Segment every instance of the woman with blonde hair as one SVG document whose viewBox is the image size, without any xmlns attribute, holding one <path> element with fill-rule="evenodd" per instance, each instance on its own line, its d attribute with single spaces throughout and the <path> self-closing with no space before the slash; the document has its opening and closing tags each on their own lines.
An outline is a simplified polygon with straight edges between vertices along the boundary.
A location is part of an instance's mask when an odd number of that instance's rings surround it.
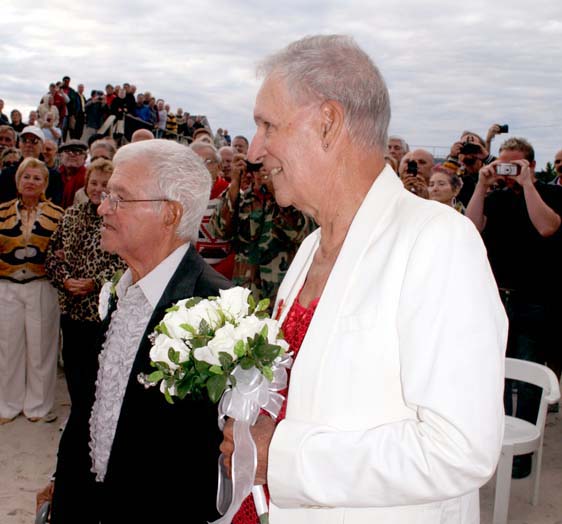
<svg viewBox="0 0 562 524">
<path fill-rule="evenodd" d="M 27 158 L 20 164 L 15 176 L 18 198 L 0 205 L 0 305 L 2 312 L 0 316 L 0 424 L 11 422 L 22 412 L 31 422 L 53 422 L 57 417 L 51 410 L 54 404 L 57 356 L 59 341 L 59 309 L 55 290 L 47 279 L 45 271 L 45 257 L 50 238 L 58 226 L 63 210 L 45 198 L 50 173 L 44 163 L 34 158 Z"/>
</svg>

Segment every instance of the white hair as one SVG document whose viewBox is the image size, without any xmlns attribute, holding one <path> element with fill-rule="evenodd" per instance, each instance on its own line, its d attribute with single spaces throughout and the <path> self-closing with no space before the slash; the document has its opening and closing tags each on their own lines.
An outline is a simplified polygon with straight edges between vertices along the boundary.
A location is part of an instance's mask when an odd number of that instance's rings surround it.
<svg viewBox="0 0 562 524">
<path fill-rule="evenodd" d="M 388 137 L 388 141 L 390 142 L 392 140 L 399 141 L 401 145 L 401 148 L 404 153 L 406 153 L 410 151 L 408 143 L 402 138 L 396 135 L 392 135 Z"/>
<path fill-rule="evenodd" d="M 343 105 L 345 117 L 345 125 L 351 137 L 359 146 L 374 147 L 380 150 L 386 150 L 388 128 L 391 111 L 388 91 L 382 75 L 367 54 L 361 50 L 352 37 L 341 35 L 319 35 L 304 38 L 291 44 L 284 49 L 265 59 L 258 68 L 258 75 L 265 77 L 278 74 L 285 82 L 295 100 L 302 104 L 314 99 L 327 100 L 335 100 Z"/>
<path fill-rule="evenodd" d="M 211 176 L 201 160 L 189 147 L 170 140 L 156 139 L 132 143 L 120 148 L 113 159 L 115 168 L 121 163 L 133 161 L 142 163 L 154 179 L 162 197 L 178 202 L 182 205 L 183 213 L 176 232 L 177 236 L 184 240 L 196 241 L 201 221 L 208 204 L 211 187 Z"/>
</svg>

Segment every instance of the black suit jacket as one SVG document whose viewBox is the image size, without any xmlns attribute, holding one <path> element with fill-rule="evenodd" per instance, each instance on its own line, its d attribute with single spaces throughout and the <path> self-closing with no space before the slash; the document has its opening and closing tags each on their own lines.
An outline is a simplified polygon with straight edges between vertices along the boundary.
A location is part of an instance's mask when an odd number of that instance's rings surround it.
<svg viewBox="0 0 562 524">
<path fill-rule="evenodd" d="M 189 397 L 172 405 L 167 403 L 158 387 L 146 389 L 136 380 L 139 373 L 151 371 L 149 353 L 151 346 L 148 336 L 163 317 L 167 308 L 173 303 L 183 298 L 218 295 L 218 290 L 232 287 L 231 283 L 207 265 L 191 245 L 168 284 L 148 324 L 133 364 L 123 402 L 104 482 L 100 484 L 95 482 L 89 455 L 89 418 L 95 395 L 95 383 L 91 384 L 87 409 L 72 410 L 59 447 L 52 516 L 52 524 L 89 523 L 160 523 L 177 522 L 202 523 L 219 518 L 215 508 L 218 449 L 221 439 L 217 424 L 217 406 L 206 400 L 195 400 Z"/>
</svg>

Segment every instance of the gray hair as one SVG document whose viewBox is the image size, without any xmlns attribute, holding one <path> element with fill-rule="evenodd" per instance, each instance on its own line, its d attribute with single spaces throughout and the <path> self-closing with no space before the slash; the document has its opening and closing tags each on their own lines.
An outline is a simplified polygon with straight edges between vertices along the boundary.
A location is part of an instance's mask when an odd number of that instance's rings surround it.
<svg viewBox="0 0 562 524">
<path fill-rule="evenodd" d="M 113 160 L 113 164 L 116 168 L 120 163 L 134 161 L 143 163 L 150 174 L 155 180 L 162 196 L 180 203 L 183 209 L 183 213 L 176 232 L 177 236 L 183 240 L 196 241 L 200 224 L 208 204 L 211 187 L 211 176 L 199 157 L 188 147 L 173 141 L 161 139 L 155 139 L 132 143 L 122 147 L 117 152 Z"/>
<path fill-rule="evenodd" d="M 342 104 L 345 113 L 344 122 L 351 137 L 360 146 L 376 148 L 382 150 L 386 149 L 388 128 L 391 111 L 388 91 L 382 75 L 367 54 L 361 50 L 352 37 L 341 35 L 318 35 L 304 38 L 291 44 L 284 49 L 265 59 L 258 68 L 258 75 L 265 77 L 278 74 L 285 82 L 295 100 L 301 104 L 314 100 L 334 100 Z"/>
<path fill-rule="evenodd" d="M 95 141 L 90 145 L 90 152 L 95 148 L 99 147 L 105 150 L 109 157 L 108 159 L 111 160 L 116 153 L 117 149 L 112 143 L 107 140 L 99 139 Z"/>
<path fill-rule="evenodd" d="M 215 159 L 219 164 L 221 162 L 221 158 L 218 151 L 212 144 L 205 142 L 200 141 L 196 141 L 191 143 L 189 147 L 195 152 L 197 153 L 198 150 L 208 149 L 212 152 Z"/>
<path fill-rule="evenodd" d="M 402 138 L 396 135 L 392 135 L 388 137 L 388 143 L 392 140 L 399 141 L 401 145 L 402 150 L 406 153 L 410 151 L 408 143 Z"/>
</svg>

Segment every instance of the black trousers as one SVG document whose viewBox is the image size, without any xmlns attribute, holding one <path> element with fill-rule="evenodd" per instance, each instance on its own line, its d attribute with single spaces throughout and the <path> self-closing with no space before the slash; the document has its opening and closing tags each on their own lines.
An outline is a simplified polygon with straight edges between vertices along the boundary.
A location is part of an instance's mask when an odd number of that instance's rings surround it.
<svg viewBox="0 0 562 524">
<path fill-rule="evenodd" d="M 73 409 L 82 407 L 94 390 L 98 366 L 99 344 L 101 324 L 97 322 L 75 320 L 66 315 L 61 315 L 61 327 L 63 335 L 63 341 L 62 354 L 66 381 Z"/>
</svg>

